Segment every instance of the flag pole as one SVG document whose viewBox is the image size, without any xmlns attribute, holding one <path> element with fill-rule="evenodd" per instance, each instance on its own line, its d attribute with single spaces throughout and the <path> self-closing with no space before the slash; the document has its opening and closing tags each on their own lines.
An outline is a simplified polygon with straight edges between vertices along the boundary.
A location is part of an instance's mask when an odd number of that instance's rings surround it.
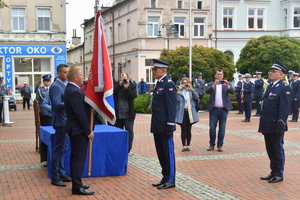
<svg viewBox="0 0 300 200">
<path fill-rule="evenodd" d="M 92 175 L 91 174 L 92 158 L 92 141 L 90 138 L 89 142 L 89 146 L 88 161 L 88 176 Z M 91 107 L 90 112 L 90 130 L 93 131 L 94 117 L 94 111 L 93 107 Z"/>
</svg>

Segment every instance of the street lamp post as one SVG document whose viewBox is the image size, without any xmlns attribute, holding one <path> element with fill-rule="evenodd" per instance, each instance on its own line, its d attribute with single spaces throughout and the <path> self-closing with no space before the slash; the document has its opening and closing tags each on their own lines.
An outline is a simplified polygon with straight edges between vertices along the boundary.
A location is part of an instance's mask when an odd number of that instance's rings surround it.
<svg viewBox="0 0 300 200">
<path fill-rule="evenodd" d="M 172 34 L 173 34 L 175 39 L 178 39 L 179 38 L 178 33 L 178 32 L 175 25 L 173 24 L 161 24 L 159 27 L 158 34 L 157 38 L 163 38 L 161 34 L 161 28 L 166 28 L 167 44 L 167 48 L 169 52 L 169 39 Z"/>
</svg>

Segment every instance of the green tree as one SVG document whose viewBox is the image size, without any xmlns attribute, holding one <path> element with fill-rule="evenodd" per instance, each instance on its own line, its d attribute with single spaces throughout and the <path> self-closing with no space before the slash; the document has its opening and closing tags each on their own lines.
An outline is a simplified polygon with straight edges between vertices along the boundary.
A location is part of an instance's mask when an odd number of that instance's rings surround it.
<svg viewBox="0 0 300 200">
<path fill-rule="evenodd" d="M 8 5 L 2 0 L 0 0 L 0 8 L 8 7 Z"/>
<path fill-rule="evenodd" d="M 201 71 L 204 79 L 208 82 L 214 80 L 214 71 L 220 68 L 224 71 L 224 79 L 229 80 L 229 81 L 233 80 L 233 75 L 235 71 L 231 58 L 229 55 L 213 48 L 206 47 L 195 45 L 192 48 L 192 76 L 196 75 Z M 189 75 L 189 47 L 185 47 L 181 46 L 175 50 L 168 51 L 167 49 L 163 49 L 160 59 L 170 63 L 168 70 L 168 74 L 172 74 L 174 79 L 180 78 L 184 74 Z"/>
<path fill-rule="evenodd" d="M 266 76 L 268 72 L 270 67 L 276 59 L 282 63 L 289 69 L 299 72 L 300 66 L 300 40 L 295 39 L 285 36 L 272 36 L 266 35 L 259 38 L 254 38 L 250 39 L 243 49 L 241 51 L 239 59 L 236 64 L 237 70 L 242 73 L 248 73 L 253 74 L 257 71 L 262 71 L 264 76 Z"/>
</svg>

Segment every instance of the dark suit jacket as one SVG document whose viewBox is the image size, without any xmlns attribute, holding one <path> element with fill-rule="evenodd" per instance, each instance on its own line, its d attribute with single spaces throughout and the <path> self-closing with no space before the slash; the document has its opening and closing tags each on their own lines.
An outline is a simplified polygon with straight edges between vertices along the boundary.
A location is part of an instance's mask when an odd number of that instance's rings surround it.
<svg viewBox="0 0 300 200">
<path fill-rule="evenodd" d="M 23 95 L 25 99 L 30 99 L 31 97 L 31 92 L 29 86 L 27 89 L 27 93 L 25 87 L 22 87 L 20 91 L 22 97 Z"/>
<path fill-rule="evenodd" d="M 176 87 L 173 81 L 169 80 L 167 76 L 165 76 L 161 81 L 156 83 L 156 86 L 153 92 L 152 105 L 151 131 L 153 133 L 165 133 L 165 131 L 168 131 L 172 132 L 176 130 L 175 122 L 176 112 L 177 97 L 176 96 L 177 92 L 176 91 Z"/>
<path fill-rule="evenodd" d="M 66 132 L 71 136 L 76 135 L 82 133 L 86 135 L 87 136 L 91 133 L 89 121 L 89 116 L 90 106 L 84 101 L 85 95 L 78 87 L 71 83 L 68 83 L 65 92 L 65 96 L 64 100 L 66 113 L 67 114 L 66 127 Z"/>
<path fill-rule="evenodd" d="M 52 106 L 51 108 L 52 116 L 54 119 L 53 123 L 53 127 L 56 127 L 65 126 L 66 122 L 66 114 L 64 104 L 64 96 L 65 88 L 66 88 L 65 84 L 58 79 L 56 79 L 56 81 L 52 83 L 49 89 L 49 93 L 51 105 Z"/>
<path fill-rule="evenodd" d="M 266 89 L 266 91 L 261 99 L 262 104 L 262 108 L 261 112 L 258 132 L 265 134 L 274 134 L 276 129 L 282 130 L 284 132 L 288 130 L 287 124 L 287 120 L 289 112 L 289 108 L 291 107 L 292 98 L 292 94 L 291 87 L 281 80 L 273 86 L 269 85 Z"/>
<path fill-rule="evenodd" d="M 224 106 L 228 111 L 232 109 L 233 109 L 233 107 L 230 100 L 229 95 L 229 93 L 232 94 L 234 93 L 234 89 L 230 83 L 229 84 L 230 88 L 229 89 L 224 85 L 222 85 L 222 98 Z M 206 110 L 210 111 L 214 106 L 215 100 L 216 91 L 215 88 L 212 87 L 214 83 L 215 82 L 209 82 L 207 88 L 206 93 L 209 94 L 210 94 L 210 98 L 206 108 Z"/>
</svg>

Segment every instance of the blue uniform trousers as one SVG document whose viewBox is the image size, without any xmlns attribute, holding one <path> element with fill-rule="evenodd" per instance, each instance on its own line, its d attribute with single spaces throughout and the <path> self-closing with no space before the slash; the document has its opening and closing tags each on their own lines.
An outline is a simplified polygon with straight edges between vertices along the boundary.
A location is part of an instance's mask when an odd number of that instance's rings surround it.
<svg viewBox="0 0 300 200">
<path fill-rule="evenodd" d="M 246 120 L 250 120 L 251 116 L 252 108 L 252 101 L 244 101 L 245 114 L 245 118 Z"/>
<path fill-rule="evenodd" d="M 174 148 L 173 137 L 167 140 L 164 133 L 153 133 L 154 137 L 154 140 L 159 161 L 162 168 L 162 173 L 163 177 L 161 181 L 163 183 L 167 182 L 171 183 L 175 183 L 175 159 Z"/>
<path fill-rule="evenodd" d="M 240 95 L 236 95 L 237 100 L 239 109 L 239 112 L 242 113 L 244 112 L 244 106 L 242 102 L 241 96 Z"/>
<path fill-rule="evenodd" d="M 261 107 L 260 102 L 262 96 L 257 96 L 259 97 L 255 97 L 256 105 L 256 110 L 257 108 L 256 112 L 256 115 L 260 115 L 261 111 Z"/>
<path fill-rule="evenodd" d="M 294 101 L 293 99 L 292 104 L 291 109 L 292 107 L 291 111 L 292 109 L 292 120 L 294 120 L 298 121 L 299 109 L 299 99 L 298 101 Z"/>
<path fill-rule="evenodd" d="M 285 156 L 283 147 L 284 139 L 283 141 L 284 136 L 279 137 L 272 133 L 273 134 L 264 134 L 265 143 L 267 152 L 270 160 L 270 164 L 271 174 L 274 174 L 272 175 L 282 177 L 283 175 L 285 160 Z"/>
<path fill-rule="evenodd" d="M 65 129 L 64 125 L 63 127 L 54 127 L 55 131 L 55 142 L 54 147 L 52 153 L 52 161 L 51 165 L 52 169 L 52 179 L 59 179 L 62 177 L 66 176 L 66 172 L 64 166 L 64 155 L 67 151 L 68 147 L 67 143 L 68 139 L 68 136 L 65 130 Z"/>
</svg>

